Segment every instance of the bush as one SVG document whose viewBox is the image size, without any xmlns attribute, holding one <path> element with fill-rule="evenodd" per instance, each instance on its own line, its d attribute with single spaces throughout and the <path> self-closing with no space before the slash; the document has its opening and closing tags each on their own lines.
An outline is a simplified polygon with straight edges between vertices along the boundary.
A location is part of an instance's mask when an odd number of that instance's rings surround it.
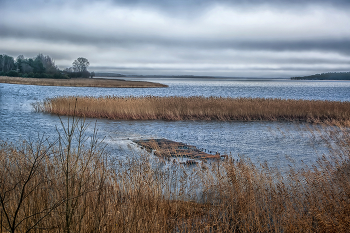
<svg viewBox="0 0 350 233">
<path fill-rule="evenodd" d="M 18 77 L 19 75 L 19 73 L 13 70 L 8 72 L 7 71 L 6 76 L 13 77 Z"/>
<path fill-rule="evenodd" d="M 67 77 L 69 76 L 63 73 L 56 73 L 52 75 L 52 78 L 57 79 L 70 79 L 70 77 Z"/>
<path fill-rule="evenodd" d="M 45 73 L 36 73 L 35 75 L 34 73 L 34 78 L 50 78 L 50 75 L 49 75 Z"/>
</svg>

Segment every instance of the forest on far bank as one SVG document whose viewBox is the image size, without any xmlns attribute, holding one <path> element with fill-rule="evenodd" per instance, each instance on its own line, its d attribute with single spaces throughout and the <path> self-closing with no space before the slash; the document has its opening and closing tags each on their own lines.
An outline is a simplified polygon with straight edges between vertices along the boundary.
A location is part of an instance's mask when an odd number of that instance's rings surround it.
<svg viewBox="0 0 350 233">
<path fill-rule="evenodd" d="M 55 61 L 48 55 L 39 54 L 33 58 L 26 58 L 22 55 L 19 55 L 15 60 L 15 58 L 5 54 L 0 55 L 0 76 L 18 77 L 37 78 L 50 78 L 59 79 L 82 78 L 87 78 L 95 76 L 94 72 L 89 72 L 87 69 L 90 64 L 87 58 L 80 57 L 73 61 L 72 66 L 65 69 L 61 70 L 55 65 Z"/>
<path fill-rule="evenodd" d="M 311 76 L 297 77 L 293 77 L 290 79 L 297 80 L 350 80 L 350 72 L 328 72 L 330 73 L 325 73 L 310 75 Z"/>
</svg>

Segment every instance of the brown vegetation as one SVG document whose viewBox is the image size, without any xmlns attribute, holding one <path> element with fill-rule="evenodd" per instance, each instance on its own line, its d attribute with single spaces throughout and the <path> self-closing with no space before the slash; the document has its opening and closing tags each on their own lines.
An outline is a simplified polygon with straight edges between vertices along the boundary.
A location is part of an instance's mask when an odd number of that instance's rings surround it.
<svg viewBox="0 0 350 233">
<path fill-rule="evenodd" d="M 167 139 L 141 139 L 139 140 L 132 140 L 137 144 L 143 149 L 151 153 L 153 151 L 155 156 L 168 159 L 172 157 L 177 157 L 195 159 L 201 160 L 214 159 L 219 159 L 223 157 L 227 157 L 227 155 L 220 156 L 218 152 L 215 155 L 207 153 L 199 149 L 194 146 L 179 142 L 172 141 Z M 192 161 L 192 165 L 198 163 L 194 160 L 188 160 L 189 162 Z"/>
<path fill-rule="evenodd" d="M 322 157 L 313 168 L 292 169 L 281 177 L 278 172 L 264 165 L 257 167 L 247 161 L 229 159 L 223 162 L 187 169 L 175 163 L 167 168 L 158 167 L 156 161 L 149 159 L 146 155 L 123 162 L 113 162 L 102 154 L 99 144 L 94 135 L 90 145 L 82 145 L 86 140 L 84 134 L 86 127 L 83 121 L 74 119 L 65 128 L 65 134 L 60 136 L 57 144 L 47 144 L 43 139 L 34 144 L 26 142 L 17 146 L 0 143 L 0 224 L 1 232 L 182 232 L 347 232 L 350 222 L 350 181 L 349 177 L 350 135 L 348 129 L 336 128 L 330 131 L 321 132 L 324 142 L 332 146 L 332 154 Z"/>
<path fill-rule="evenodd" d="M 156 83 L 141 81 L 127 81 L 119 79 L 118 80 L 106 79 L 100 79 L 96 78 L 92 79 L 86 78 L 62 79 L 56 79 L 34 78 L 30 78 L 10 77 L 0 76 L 0 83 L 19 84 L 30 85 L 53 86 L 58 86 L 81 87 L 95 87 L 118 88 L 140 88 L 163 87 L 167 87 L 167 85 Z"/>
<path fill-rule="evenodd" d="M 325 101 L 317 100 L 293 100 L 253 98 L 191 97 L 156 97 L 152 96 L 140 97 L 124 97 L 109 96 L 105 97 L 59 97 L 48 99 L 41 103 L 34 105 L 37 111 L 41 111 L 61 115 L 70 115 L 77 114 L 78 116 L 98 118 L 138 120 L 152 120 L 156 119 L 165 120 L 221 120 L 226 121 L 241 120 L 245 121 L 256 120 L 277 120 L 323 122 L 340 121 L 349 122 L 350 118 L 350 102 Z M 76 109 L 72 108 L 77 101 Z"/>
</svg>

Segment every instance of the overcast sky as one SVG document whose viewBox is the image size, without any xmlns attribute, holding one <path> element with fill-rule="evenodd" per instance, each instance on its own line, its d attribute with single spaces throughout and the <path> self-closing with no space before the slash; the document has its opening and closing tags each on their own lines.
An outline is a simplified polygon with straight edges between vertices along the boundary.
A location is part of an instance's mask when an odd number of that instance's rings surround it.
<svg viewBox="0 0 350 233">
<path fill-rule="evenodd" d="M 51 56 L 60 68 L 70 67 L 74 59 L 85 56 L 91 63 L 90 71 L 108 71 L 126 74 L 205 75 L 251 77 L 285 77 L 333 71 L 350 71 L 350 0 L 230 0 L 74 0 L 0 0 L 0 54 L 7 54 L 16 57 L 21 54 L 27 57 L 33 57 L 40 53 Z"/>
</svg>

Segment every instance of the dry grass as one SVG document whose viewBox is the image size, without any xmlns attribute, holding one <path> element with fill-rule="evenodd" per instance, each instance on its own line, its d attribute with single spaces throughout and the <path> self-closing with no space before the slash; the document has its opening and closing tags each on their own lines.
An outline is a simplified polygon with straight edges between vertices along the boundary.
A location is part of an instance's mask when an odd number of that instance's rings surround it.
<svg viewBox="0 0 350 233">
<path fill-rule="evenodd" d="M 90 146 L 70 147 L 69 138 L 79 140 L 86 127 L 73 122 L 66 132 L 66 137 L 62 137 L 57 145 L 49 145 L 43 141 L 36 143 L 25 142 L 17 146 L 0 143 L 0 177 L 1 231 L 22 232 L 29 230 L 33 232 L 347 232 L 350 224 L 350 181 L 349 177 L 350 135 L 348 129 L 336 128 L 330 131 L 321 132 L 324 137 L 324 142 L 332 145 L 333 153 L 320 159 L 316 167 L 295 170 L 291 169 L 287 175 L 281 176 L 266 166 L 256 167 L 248 161 L 240 160 L 227 160 L 203 169 L 202 165 L 190 170 L 174 163 L 167 168 L 159 167 L 157 162 L 145 155 L 125 162 L 117 162 L 113 163 L 101 154 L 94 138 Z"/>
<path fill-rule="evenodd" d="M 100 98 L 90 97 L 59 97 L 48 99 L 41 103 L 35 105 L 36 110 L 61 115 L 71 115 L 76 114 L 83 117 L 136 120 L 152 120 L 156 119 L 165 120 L 222 120 L 227 121 L 242 120 L 246 121 L 255 120 L 278 120 L 320 122 L 325 122 L 340 121 L 349 123 L 350 117 L 350 102 L 325 101 L 315 100 L 293 100 L 253 98 L 191 97 L 156 97 L 152 96 L 140 97 L 122 97 L 109 96 Z M 73 108 L 77 100 L 77 105 L 76 109 Z"/>
<path fill-rule="evenodd" d="M 167 85 L 156 83 L 141 81 L 126 81 L 122 80 L 100 79 L 96 78 L 92 79 L 86 78 L 61 79 L 48 79 L 28 78 L 12 77 L 8 77 L 0 76 L 0 83 L 19 84 L 30 85 L 53 86 L 58 86 L 81 87 L 95 87 L 118 88 L 142 88 L 163 87 L 167 87 Z"/>
</svg>

